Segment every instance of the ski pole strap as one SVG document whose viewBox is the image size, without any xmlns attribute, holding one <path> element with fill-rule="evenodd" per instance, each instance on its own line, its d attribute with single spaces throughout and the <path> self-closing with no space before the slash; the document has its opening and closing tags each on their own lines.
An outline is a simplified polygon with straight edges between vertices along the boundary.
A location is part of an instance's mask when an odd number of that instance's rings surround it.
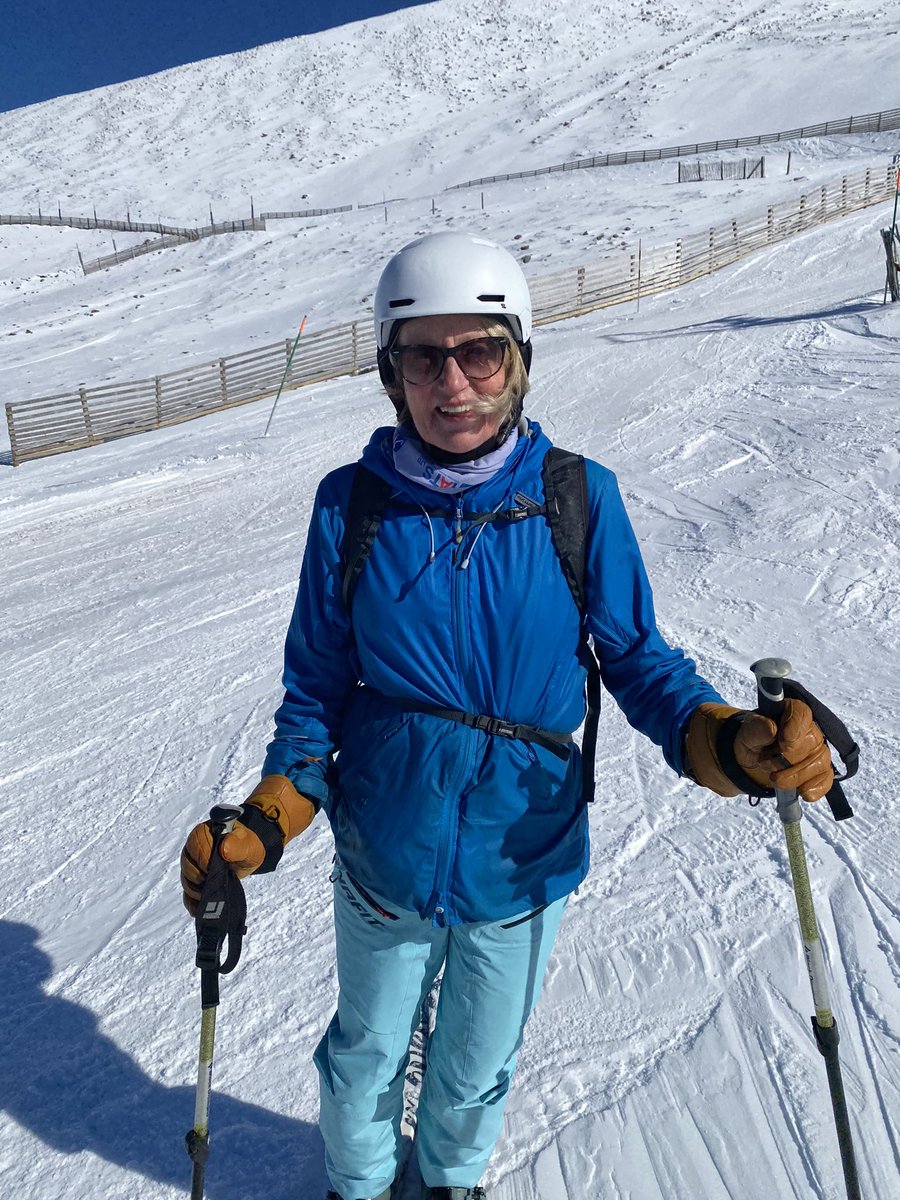
<svg viewBox="0 0 900 1200">
<path fill-rule="evenodd" d="M 205 882 L 201 893 L 198 915 L 196 919 L 197 943 L 196 966 L 201 970 L 201 1004 L 203 1008 L 215 1007 L 219 1001 L 219 975 L 231 972 L 239 962 L 243 937 L 246 932 L 246 901 L 241 881 L 219 853 L 220 836 L 215 839 Z M 227 941 L 227 953 L 223 962 L 220 957 Z"/>
<path fill-rule="evenodd" d="M 595 771 L 596 751 L 602 700 L 602 682 L 598 663 L 584 633 L 583 638 L 587 661 L 587 710 L 582 740 L 582 802 L 586 804 L 595 801 Z"/>
<path fill-rule="evenodd" d="M 842 721 L 822 702 L 796 680 L 785 678 L 782 683 L 785 698 L 801 700 L 809 706 L 816 723 L 822 731 L 826 741 L 838 754 L 844 767 L 844 775 L 835 775 L 834 783 L 825 797 L 836 821 L 845 820 L 853 815 L 853 811 L 840 784 L 857 773 L 859 762 L 859 748 Z M 738 729 L 747 713 L 740 712 L 734 715 L 724 722 L 718 733 L 716 751 L 721 767 L 730 780 L 746 794 L 755 798 L 775 797 L 775 789 L 763 787 L 750 778 L 737 763 L 734 752 L 734 744 Z"/>
</svg>

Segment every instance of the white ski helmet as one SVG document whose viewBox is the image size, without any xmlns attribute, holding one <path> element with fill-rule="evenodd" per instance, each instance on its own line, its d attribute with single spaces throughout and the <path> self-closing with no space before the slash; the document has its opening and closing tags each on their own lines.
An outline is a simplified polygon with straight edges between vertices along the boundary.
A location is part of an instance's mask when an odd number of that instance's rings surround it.
<svg viewBox="0 0 900 1200">
<path fill-rule="evenodd" d="M 456 231 L 444 231 L 425 236 L 403 247 L 387 264 L 378 283 L 374 303 L 375 338 L 380 353 L 390 348 L 398 322 L 424 316 L 465 314 L 498 316 L 508 324 L 516 341 L 523 347 L 529 342 L 532 329 L 532 306 L 526 279 L 517 261 L 506 249 L 480 236 Z"/>
</svg>

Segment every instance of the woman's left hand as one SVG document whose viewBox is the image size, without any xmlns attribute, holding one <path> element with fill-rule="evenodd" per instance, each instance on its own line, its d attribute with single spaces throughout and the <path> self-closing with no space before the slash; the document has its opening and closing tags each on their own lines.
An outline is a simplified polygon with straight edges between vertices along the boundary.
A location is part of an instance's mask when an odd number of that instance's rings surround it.
<svg viewBox="0 0 900 1200">
<path fill-rule="evenodd" d="M 741 770 L 762 788 L 796 789 L 806 801 L 817 801 L 830 790 L 834 778 L 829 749 L 808 705 L 802 701 L 792 699 L 786 701 L 778 723 L 756 711 L 746 712 L 730 706 L 709 702 L 699 705 L 689 721 L 686 743 L 687 770 L 699 784 L 723 796 L 739 795 L 742 789 L 727 773 L 719 758 L 717 747 L 719 732 L 731 717 L 743 716 L 735 731 L 733 747 L 734 758 Z"/>
<path fill-rule="evenodd" d="M 796 789 L 805 800 L 816 801 L 831 789 L 834 778 L 829 749 L 808 705 L 800 700 L 790 699 L 785 702 L 777 727 L 775 721 L 756 712 L 750 713 L 742 723 L 735 739 L 735 756 L 739 765 L 756 781 L 781 790 Z"/>
</svg>

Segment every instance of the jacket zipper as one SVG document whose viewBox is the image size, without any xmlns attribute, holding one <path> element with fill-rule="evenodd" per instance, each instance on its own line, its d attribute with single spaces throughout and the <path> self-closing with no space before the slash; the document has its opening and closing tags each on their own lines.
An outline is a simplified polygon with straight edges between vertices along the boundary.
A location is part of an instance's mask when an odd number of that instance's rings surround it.
<svg viewBox="0 0 900 1200">
<path fill-rule="evenodd" d="M 454 516 L 455 527 L 451 577 L 451 597 L 452 621 L 461 680 L 468 688 L 468 678 L 471 649 L 466 626 L 465 616 L 467 611 L 466 574 L 460 567 L 459 562 L 464 534 L 463 527 L 464 512 L 462 498 L 457 497 Z M 446 908 L 451 869 L 451 845 L 453 829 L 458 823 L 458 796 L 445 801 L 435 876 L 436 882 L 437 900 L 434 912 L 434 921 L 440 928 L 446 924 Z M 466 738 L 467 751 L 460 757 L 458 778 L 460 783 L 469 769 L 470 752 Z"/>
</svg>

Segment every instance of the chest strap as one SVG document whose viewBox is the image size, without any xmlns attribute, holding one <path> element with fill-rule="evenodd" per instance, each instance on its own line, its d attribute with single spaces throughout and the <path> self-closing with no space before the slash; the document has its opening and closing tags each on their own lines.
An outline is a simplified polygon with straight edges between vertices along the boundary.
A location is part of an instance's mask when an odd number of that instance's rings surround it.
<svg viewBox="0 0 900 1200">
<path fill-rule="evenodd" d="M 423 702 L 386 696 L 367 686 L 365 690 L 393 703 L 402 711 L 424 713 L 480 730 L 487 734 L 536 744 L 566 762 L 571 755 L 572 734 L 552 731 L 520 723 L 508 722 L 496 717 L 471 713 L 460 710 L 430 705 Z"/>
</svg>

